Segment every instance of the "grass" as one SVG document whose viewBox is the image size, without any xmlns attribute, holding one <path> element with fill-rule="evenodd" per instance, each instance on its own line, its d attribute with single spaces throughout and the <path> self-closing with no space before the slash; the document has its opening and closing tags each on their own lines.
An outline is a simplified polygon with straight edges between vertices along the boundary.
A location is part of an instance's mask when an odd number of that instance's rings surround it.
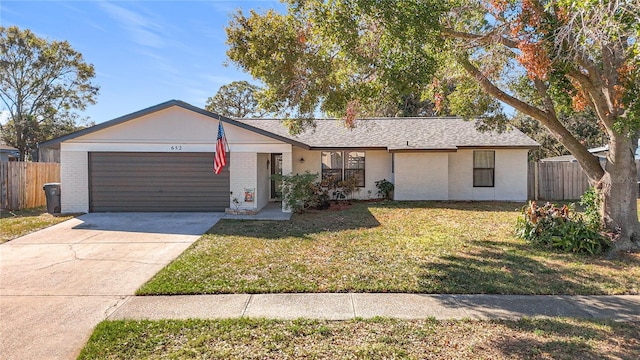
<svg viewBox="0 0 640 360">
<path fill-rule="evenodd" d="M 45 207 L 41 207 L 16 211 L 4 211 L 0 212 L 0 244 L 39 230 L 73 218 L 73 216 L 55 216 L 47 213 Z"/>
<path fill-rule="evenodd" d="M 514 224 L 522 204 L 487 202 L 388 202 L 368 203 L 357 203 L 346 211 L 324 211 L 294 216 L 291 222 L 222 220 L 176 260 L 161 271 L 137 292 L 141 295 L 167 294 L 318 292 L 364 292 L 534 294 L 640 294 L 640 254 L 628 254 L 612 259 L 554 252 L 536 248 L 513 236 Z"/>
<path fill-rule="evenodd" d="M 640 359 L 640 323 L 620 323 L 590 320 L 564 319 L 525 319 L 517 321 L 438 321 L 430 319 L 419 321 L 409 321 L 375 318 L 368 320 L 356 320 L 335 322 L 311 320 L 287 321 L 256 319 L 132 321 L 106 321 L 99 324 L 78 359 L 181 359 L 185 358 L 218 359 L 277 359 L 300 358 L 376 359 L 416 358 L 507 359 Z"/>
</svg>

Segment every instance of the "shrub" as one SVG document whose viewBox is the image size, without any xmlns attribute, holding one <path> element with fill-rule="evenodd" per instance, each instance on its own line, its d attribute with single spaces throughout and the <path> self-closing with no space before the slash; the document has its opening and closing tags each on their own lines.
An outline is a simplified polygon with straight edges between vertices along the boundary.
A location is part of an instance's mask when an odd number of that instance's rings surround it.
<svg viewBox="0 0 640 360">
<path fill-rule="evenodd" d="M 338 181 L 333 177 L 328 177 L 312 185 L 321 208 L 328 208 L 328 204 L 329 200 L 337 201 L 340 200 L 347 200 L 351 199 L 352 194 L 358 190 L 359 190 L 357 178 L 352 176 L 345 180 Z M 326 207 L 322 205 L 326 203 Z"/>
<path fill-rule="evenodd" d="M 600 230 L 602 226 L 599 209 L 600 209 L 600 200 L 596 191 L 592 186 L 581 196 L 580 203 L 584 208 L 584 213 L 585 221 L 594 229 Z"/>
<path fill-rule="evenodd" d="M 378 197 L 383 198 L 389 200 L 391 200 L 391 195 L 394 189 L 394 184 L 390 182 L 385 179 L 381 179 L 383 180 L 376 181 L 375 184 L 378 190 L 377 193 Z"/>
<path fill-rule="evenodd" d="M 543 206 L 538 206 L 534 200 L 523 208 L 523 216 L 518 218 L 516 229 L 517 236 L 539 246 L 556 249 L 567 252 L 586 253 L 592 255 L 601 254 L 611 246 L 610 240 L 602 234 L 581 216 L 575 212 L 572 207 L 565 205 L 560 208 L 548 202 Z"/>
<path fill-rule="evenodd" d="M 289 175 L 282 175 L 278 174 L 272 175 L 272 179 L 281 181 L 282 191 L 282 196 L 281 200 L 285 203 L 288 208 L 297 213 L 303 212 L 307 209 L 316 206 L 318 199 L 315 191 L 314 182 L 317 178 L 319 174 L 313 174 L 307 171 L 303 174 Z"/>
<path fill-rule="evenodd" d="M 342 181 L 336 181 L 332 178 L 326 178 L 321 181 L 315 182 L 319 175 L 308 172 L 294 175 L 282 175 L 278 174 L 272 175 L 272 179 L 281 181 L 282 191 L 282 196 L 281 200 L 294 212 L 301 213 L 308 209 L 327 209 L 330 205 L 329 200 L 335 201 L 349 199 L 354 192 L 359 190 L 357 178 L 351 177 Z"/>
<path fill-rule="evenodd" d="M 352 195 L 357 191 L 359 191 L 358 180 L 354 175 L 344 180 L 336 183 L 336 190 L 340 193 L 342 197 L 341 199 L 345 199 L 350 200 L 352 199 Z"/>
</svg>

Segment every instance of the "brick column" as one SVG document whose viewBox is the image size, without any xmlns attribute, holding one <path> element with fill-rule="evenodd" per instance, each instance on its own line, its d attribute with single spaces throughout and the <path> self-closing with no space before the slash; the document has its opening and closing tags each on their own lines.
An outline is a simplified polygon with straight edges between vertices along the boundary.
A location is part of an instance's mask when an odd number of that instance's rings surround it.
<svg viewBox="0 0 640 360">
<path fill-rule="evenodd" d="M 60 155 L 61 165 L 60 173 L 61 183 L 61 213 L 85 213 L 89 212 L 89 192 L 88 153 L 85 151 L 61 151 Z"/>
<path fill-rule="evenodd" d="M 253 152 L 232 152 L 230 154 L 230 192 L 231 190 L 229 208 L 235 210 L 237 206 L 239 210 L 248 210 L 255 211 L 257 208 L 257 199 L 250 203 L 245 202 L 245 189 L 254 189 L 254 193 L 257 189 L 257 153 Z M 239 201 L 239 205 L 233 203 L 234 198 Z"/>
</svg>

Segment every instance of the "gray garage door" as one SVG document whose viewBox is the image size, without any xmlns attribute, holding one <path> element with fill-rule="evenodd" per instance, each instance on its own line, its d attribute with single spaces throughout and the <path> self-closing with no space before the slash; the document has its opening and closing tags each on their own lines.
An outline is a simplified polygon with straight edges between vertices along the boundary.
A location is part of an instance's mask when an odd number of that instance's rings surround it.
<svg viewBox="0 0 640 360">
<path fill-rule="evenodd" d="M 213 173 L 213 153 L 133 153 L 115 152 L 111 153 L 95 152 L 89 154 L 90 212 L 127 212 L 198 211 L 224 211 L 229 205 L 229 167 L 228 164 L 218 176 Z"/>
</svg>

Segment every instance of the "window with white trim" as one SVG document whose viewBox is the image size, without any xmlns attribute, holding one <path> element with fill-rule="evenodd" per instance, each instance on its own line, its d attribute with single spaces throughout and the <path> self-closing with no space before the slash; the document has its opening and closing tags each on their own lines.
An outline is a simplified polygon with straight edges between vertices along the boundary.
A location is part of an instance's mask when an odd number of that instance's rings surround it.
<svg viewBox="0 0 640 360">
<path fill-rule="evenodd" d="M 353 177 L 357 179 L 357 183 L 360 188 L 365 186 L 365 151 L 330 151 L 330 152 L 321 152 L 322 162 L 322 179 L 325 180 L 330 178 L 336 181 L 341 181 Z"/>
<path fill-rule="evenodd" d="M 491 150 L 477 150 L 473 152 L 473 187 L 495 187 L 495 151 Z"/>
</svg>

